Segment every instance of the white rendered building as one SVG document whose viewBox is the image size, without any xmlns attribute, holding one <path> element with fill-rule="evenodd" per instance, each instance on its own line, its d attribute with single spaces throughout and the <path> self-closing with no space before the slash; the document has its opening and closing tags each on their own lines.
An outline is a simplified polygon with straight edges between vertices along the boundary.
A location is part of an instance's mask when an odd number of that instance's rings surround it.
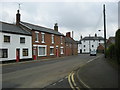
<svg viewBox="0 0 120 90">
<path fill-rule="evenodd" d="M 5 23 L 4 22 L 0 22 L 0 26 L 3 28 L 0 28 L 0 61 L 5 61 L 14 60 L 18 61 L 24 59 L 32 59 L 32 45 L 31 34 L 28 32 L 17 26 L 17 25 Z"/>
<path fill-rule="evenodd" d="M 100 43 L 104 43 L 104 38 L 99 36 L 98 37 L 96 33 L 95 36 L 90 36 L 82 38 L 81 39 L 79 42 L 78 47 L 78 53 L 91 53 L 89 52 L 94 50 L 97 51 L 97 47 L 98 47 Z"/>
</svg>

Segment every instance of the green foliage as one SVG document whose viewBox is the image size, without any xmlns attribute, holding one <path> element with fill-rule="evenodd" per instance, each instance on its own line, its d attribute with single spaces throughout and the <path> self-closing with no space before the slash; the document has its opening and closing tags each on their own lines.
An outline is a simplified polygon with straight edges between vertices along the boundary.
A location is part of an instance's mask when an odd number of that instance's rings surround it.
<svg viewBox="0 0 120 90">
<path fill-rule="evenodd" d="M 115 58 L 115 44 L 112 44 L 107 48 L 106 53 L 107 57 L 113 58 L 114 56 Z"/>
<path fill-rule="evenodd" d="M 118 62 L 120 65 L 120 29 L 118 29 L 116 33 L 115 40 L 115 49 Z"/>
</svg>

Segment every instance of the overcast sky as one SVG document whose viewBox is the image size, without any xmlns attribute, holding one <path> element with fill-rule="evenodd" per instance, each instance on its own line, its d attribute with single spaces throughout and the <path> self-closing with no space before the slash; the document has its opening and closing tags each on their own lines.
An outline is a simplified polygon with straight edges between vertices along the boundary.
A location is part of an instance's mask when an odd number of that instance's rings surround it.
<svg viewBox="0 0 120 90">
<path fill-rule="evenodd" d="M 55 23 L 57 22 L 59 27 L 59 32 L 65 34 L 70 31 L 70 32 L 74 31 L 74 38 L 75 40 L 79 40 L 81 35 L 84 37 L 87 36 L 89 36 L 89 33 L 92 37 L 96 32 L 99 35 L 103 36 L 103 4 L 105 3 L 106 5 L 106 12 L 107 30 L 107 38 L 111 36 L 115 36 L 115 33 L 118 28 L 118 2 L 79 2 L 63 2 L 65 1 L 59 2 L 38 2 L 34 1 L 36 2 L 1 2 L 0 15 L 0 21 L 2 21 L 10 23 L 15 23 L 16 17 L 15 19 L 17 10 L 19 8 L 17 3 L 21 3 L 20 11 L 21 15 L 21 21 L 22 21 L 50 28 L 53 28 Z M 99 29 L 102 30 L 101 32 L 98 32 Z"/>
</svg>

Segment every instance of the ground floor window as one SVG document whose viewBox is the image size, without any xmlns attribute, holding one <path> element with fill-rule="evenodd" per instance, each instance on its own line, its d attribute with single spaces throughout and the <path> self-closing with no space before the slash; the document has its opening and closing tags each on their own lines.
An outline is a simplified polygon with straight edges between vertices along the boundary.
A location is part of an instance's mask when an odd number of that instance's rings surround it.
<svg viewBox="0 0 120 90">
<path fill-rule="evenodd" d="M 0 49 L 0 58 L 8 58 L 8 49 Z"/>
<path fill-rule="evenodd" d="M 62 46 L 60 49 L 61 54 L 64 54 L 64 51 Z"/>
<path fill-rule="evenodd" d="M 28 49 L 23 49 L 23 56 L 28 56 Z"/>
<path fill-rule="evenodd" d="M 54 47 L 50 47 L 50 55 L 54 55 Z"/>
<path fill-rule="evenodd" d="M 42 45 L 44 46 L 38 46 L 38 56 L 46 56 L 46 46 Z"/>
</svg>

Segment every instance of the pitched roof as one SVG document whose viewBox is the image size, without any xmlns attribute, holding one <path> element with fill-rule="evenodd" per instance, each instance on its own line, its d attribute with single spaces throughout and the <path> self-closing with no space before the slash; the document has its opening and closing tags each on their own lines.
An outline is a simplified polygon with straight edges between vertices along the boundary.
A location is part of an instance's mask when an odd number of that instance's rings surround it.
<svg viewBox="0 0 120 90">
<path fill-rule="evenodd" d="M 0 25 L 1 29 L 0 27 L 0 32 L 4 32 L 11 33 L 20 34 L 27 35 L 31 35 L 31 33 L 27 31 L 26 31 L 14 24 L 11 24 L 3 22 L 0 21 Z"/>
<path fill-rule="evenodd" d="M 85 37 L 81 40 L 104 40 L 104 38 L 102 37 Z"/>
<path fill-rule="evenodd" d="M 76 43 L 77 45 L 77 42 L 71 38 L 69 37 L 65 37 L 65 42 L 68 43 Z"/>
<path fill-rule="evenodd" d="M 44 27 L 32 24 L 24 22 L 21 22 L 21 24 L 27 27 L 33 29 L 31 30 L 36 30 L 41 32 L 45 32 L 58 35 L 62 35 L 63 36 L 63 34 L 61 34 L 61 33 L 49 28 Z"/>
</svg>

